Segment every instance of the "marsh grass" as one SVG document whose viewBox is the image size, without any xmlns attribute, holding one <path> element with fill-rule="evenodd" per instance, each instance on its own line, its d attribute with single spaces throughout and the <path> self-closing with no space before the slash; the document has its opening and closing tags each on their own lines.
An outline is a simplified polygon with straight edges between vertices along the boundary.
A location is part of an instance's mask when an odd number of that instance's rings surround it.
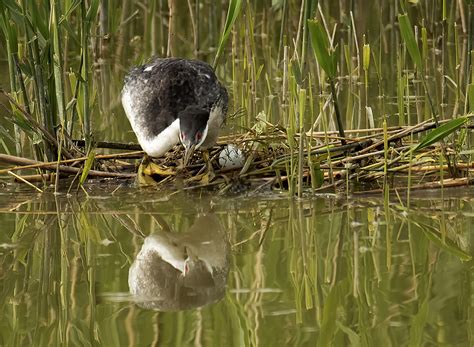
<svg viewBox="0 0 474 347">
<path fill-rule="evenodd" d="M 35 2 L 7 0 L 0 3 L 0 24 L 10 78 L 10 124 L 14 124 L 15 153 L 17 157 L 32 157 L 39 163 L 61 162 L 76 157 L 89 157 L 79 182 L 84 183 L 90 171 L 113 172 L 111 163 L 93 159 L 102 136 L 121 134 L 119 123 L 111 114 L 123 114 L 117 101 L 123 75 L 129 66 L 143 61 L 153 54 L 163 55 L 170 54 L 199 58 L 213 63 L 219 76 L 230 89 L 234 117 L 228 123 L 237 135 L 222 138 L 240 142 L 249 155 L 240 176 L 276 180 L 293 195 L 301 196 L 305 189 L 319 190 L 323 173 L 328 187 L 338 185 L 337 174 L 343 172 L 347 183 L 380 176 L 380 167 L 384 176 L 396 168 L 398 160 L 379 165 L 377 154 L 350 169 L 340 166 L 337 162 L 368 154 L 369 150 L 357 148 L 363 145 L 377 152 L 382 148 L 395 158 L 418 160 L 411 152 L 399 153 L 393 139 L 386 141 L 390 148 L 383 147 L 383 131 L 378 130 L 386 120 L 388 126 L 410 126 L 420 130 L 431 119 L 437 127 L 451 119 L 467 120 L 448 124 L 456 131 L 441 127 L 435 142 L 441 143 L 432 154 L 437 161 L 439 150 L 443 153 L 443 165 L 447 164 L 450 177 L 471 177 L 472 153 L 466 152 L 472 139 L 471 113 L 474 102 L 474 81 L 472 45 L 472 2 L 443 3 L 442 7 L 429 4 L 394 3 L 378 5 L 381 21 L 375 24 L 365 21 L 363 9 L 357 4 L 350 8 L 304 0 L 300 2 L 277 1 L 271 6 L 253 2 L 233 0 L 223 5 L 207 1 L 167 2 L 149 0 L 140 5 L 129 2 L 72 1 L 43 1 Z M 266 134 L 252 131 L 259 113 L 269 125 Z M 416 147 L 420 137 L 430 137 L 420 131 L 407 143 Z M 281 155 L 269 156 L 263 149 L 277 148 Z M 399 128 L 397 141 L 404 141 L 407 135 Z M 84 139 L 84 147 L 79 147 L 71 139 Z M 371 136 L 374 142 L 369 144 L 362 142 Z M 394 26 L 383 27 L 384 19 Z M 3 139 L 7 148 L 13 144 Z M 259 143 L 258 148 L 247 143 Z"/>
</svg>

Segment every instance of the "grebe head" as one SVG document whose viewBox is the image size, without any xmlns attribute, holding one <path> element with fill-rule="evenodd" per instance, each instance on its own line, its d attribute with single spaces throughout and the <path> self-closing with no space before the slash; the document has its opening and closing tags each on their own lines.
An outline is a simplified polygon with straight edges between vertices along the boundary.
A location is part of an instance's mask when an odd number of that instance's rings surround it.
<svg viewBox="0 0 474 347">
<path fill-rule="evenodd" d="M 184 164 L 185 166 L 192 156 L 195 150 L 199 148 L 205 140 L 208 132 L 208 128 L 209 112 L 197 106 L 188 106 L 187 108 L 178 114 L 178 116 L 180 123 L 180 130 L 179 137 L 181 142 L 185 148 Z"/>
</svg>

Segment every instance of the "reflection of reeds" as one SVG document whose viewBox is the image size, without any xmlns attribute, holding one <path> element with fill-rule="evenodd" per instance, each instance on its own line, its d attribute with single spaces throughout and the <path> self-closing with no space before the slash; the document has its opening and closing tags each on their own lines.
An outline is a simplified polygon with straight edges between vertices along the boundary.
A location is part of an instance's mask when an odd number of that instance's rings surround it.
<svg viewBox="0 0 474 347">
<path fill-rule="evenodd" d="M 459 260 L 470 261 L 469 233 L 472 198 L 457 199 L 429 196 L 413 197 L 409 208 L 395 198 L 386 207 L 380 199 L 365 195 L 346 199 L 330 197 L 292 201 L 281 199 L 271 200 L 212 199 L 212 208 L 225 227 L 234 245 L 227 294 L 223 301 L 199 310 L 176 313 L 158 313 L 137 308 L 123 293 L 127 290 L 126 275 L 133 256 L 138 252 L 143 233 L 151 233 L 156 227 L 155 218 L 166 230 L 168 222 L 174 231 L 184 232 L 194 217 L 210 200 L 183 212 L 188 196 L 151 201 L 157 193 L 143 193 L 151 200 L 144 202 L 131 188 L 126 195 L 112 195 L 105 199 L 85 199 L 58 195 L 51 202 L 51 196 L 23 197 L 27 201 L 16 209 L 16 219 L 4 218 L 2 241 L 14 247 L 2 247 L 2 288 L 0 300 L 3 304 L 3 325 L 10 327 L 1 331 L 2 340 L 25 346 L 32 341 L 71 345 L 83 340 L 106 346 L 176 341 L 214 342 L 218 345 L 228 345 L 230 339 L 236 345 L 278 345 L 283 341 L 291 341 L 298 345 L 318 340 L 320 345 L 338 345 L 337 341 L 349 341 L 356 346 L 359 341 L 412 341 L 415 346 L 437 337 L 438 328 L 456 332 L 456 342 L 469 338 L 469 323 L 452 318 L 456 313 L 465 318 L 470 309 L 463 300 L 469 300 L 471 267 Z M 448 301 L 446 305 L 426 305 L 430 299 Z M 124 206 L 124 196 L 133 200 Z M 443 336 L 443 343 L 452 341 Z"/>
</svg>

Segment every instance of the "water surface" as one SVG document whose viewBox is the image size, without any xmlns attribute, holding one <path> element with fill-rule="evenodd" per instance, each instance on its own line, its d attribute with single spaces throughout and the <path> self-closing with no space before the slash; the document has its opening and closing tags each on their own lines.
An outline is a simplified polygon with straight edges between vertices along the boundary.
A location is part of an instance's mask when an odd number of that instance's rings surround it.
<svg viewBox="0 0 474 347">
<path fill-rule="evenodd" d="M 227 345 L 339 345 L 443 345 L 472 346 L 472 260 L 473 189 L 433 191 L 412 194 L 409 205 L 403 195 L 386 204 L 379 197 L 322 195 L 298 201 L 279 194 L 253 196 L 245 195 L 221 197 L 208 193 L 173 193 L 105 183 L 87 187 L 88 196 L 80 192 L 69 195 L 39 194 L 13 186 L 5 186 L 0 195 L 0 265 L 0 301 L 3 311 L 0 329 L 1 345 L 168 345 Z M 189 268 L 186 275 L 159 257 L 147 264 L 150 276 L 143 277 L 155 285 L 156 300 L 138 298 L 129 294 L 129 270 L 150 234 L 170 251 L 186 248 Z"/>
</svg>

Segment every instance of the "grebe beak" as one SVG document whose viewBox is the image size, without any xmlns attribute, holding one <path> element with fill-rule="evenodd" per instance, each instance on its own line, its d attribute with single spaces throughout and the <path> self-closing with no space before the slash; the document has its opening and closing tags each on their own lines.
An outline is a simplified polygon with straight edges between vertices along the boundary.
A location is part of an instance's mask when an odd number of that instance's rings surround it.
<svg viewBox="0 0 474 347">
<path fill-rule="evenodd" d="M 188 166 L 187 165 L 190 159 L 193 155 L 196 148 L 196 145 L 194 144 L 189 147 L 187 147 L 185 148 L 185 152 L 183 164 L 184 166 Z"/>
</svg>

